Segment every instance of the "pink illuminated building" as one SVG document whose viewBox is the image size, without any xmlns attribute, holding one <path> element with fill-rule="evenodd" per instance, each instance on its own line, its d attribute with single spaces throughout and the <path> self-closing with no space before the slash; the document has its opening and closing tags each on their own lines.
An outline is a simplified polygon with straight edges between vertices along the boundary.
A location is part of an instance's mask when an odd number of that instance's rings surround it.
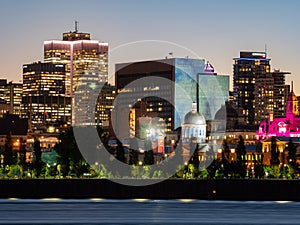
<svg viewBox="0 0 300 225">
<path fill-rule="evenodd" d="M 258 130 L 256 133 L 258 141 L 259 140 L 263 140 L 268 138 L 272 136 L 298 137 L 300 137 L 300 119 L 298 107 L 298 100 L 296 96 L 293 91 L 293 86 L 292 84 L 292 89 L 289 95 L 288 96 L 286 104 L 287 104 L 286 111 L 286 117 L 282 118 L 273 118 L 273 114 L 271 112 L 269 115 L 268 122 L 262 121 L 264 122 L 261 122 Z"/>
</svg>

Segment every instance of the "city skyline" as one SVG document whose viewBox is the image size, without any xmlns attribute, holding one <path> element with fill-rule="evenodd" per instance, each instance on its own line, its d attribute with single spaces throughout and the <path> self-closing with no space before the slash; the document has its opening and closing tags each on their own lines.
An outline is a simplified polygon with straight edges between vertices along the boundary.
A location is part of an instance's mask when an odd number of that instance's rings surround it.
<svg viewBox="0 0 300 225">
<path fill-rule="evenodd" d="M 125 54 L 123 50 L 113 52 L 110 56 L 109 67 L 113 68 L 115 63 L 128 62 L 138 59 L 143 60 L 164 58 L 172 51 L 174 57 L 187 57 L 187 51 L 166 42 L 170 42 L 191 50 L 202 58 L 211 62 L 218 73 L 230 75 L 230 84 L 232 88 L 232 72 L 233 58 L 238 57 L 240 51 L 264 51 L 266 43 L 268 50 L 268 56 L 271 60 L 271 69 L 280 69 L 284 71 L 291 71 L 291 75 L 287 76 L 287 84 L 294 79 L 296 95 L 300 93 L 300 86 L 297 85 L 300 80 L 297 76 L 300 72 L 297 63 L 300 52 L 300 48 L 297 43 L 300 33 L 295 27 L 300 17 L 297 13 L 300 3 L 293 1 L 283 2 L 277 1 L 267 2 L 253 1 L 250 6 L 248 2 L 225 1 L 213 1 L 208 3 L 203 1 L 189 1 L 184 3 L 180 1 L 149 2 L 127 1 L 89 1 L 85 2 L 75 1 L 70 2 L 66 1 L 61 2 L 55 1 L 50 4 L 46 2 L 30 1 L 23 2 L 13 1 L 2 2 L 0 26 L 4 34 L 0 46 L 2 50 L 0 58 L 2 71 L 0 77 L 10 80 L 17 81 L 22 78 L 22 65 L 36 61 L 43 61 L 43 41 L 62 38 L 62 33 L 74 30 L 74 21 L 79 20 L 79 31 L 91 33 L 92 38 L 109 43 L 110 50 L 127 43 L 138 42 L 145 40 L 158 40 L 159 49 L 148 42 L 140 51 L 135 51 Z M 69 10 L 73 13 L 65 13 Z M 188 55 L 193 59 L 193 55 Z"/>
</svg>

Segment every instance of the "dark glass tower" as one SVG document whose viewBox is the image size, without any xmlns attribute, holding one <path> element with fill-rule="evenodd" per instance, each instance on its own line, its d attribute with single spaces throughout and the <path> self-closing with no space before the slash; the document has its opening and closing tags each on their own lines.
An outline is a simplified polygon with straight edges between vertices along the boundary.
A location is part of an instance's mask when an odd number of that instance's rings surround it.
<svg viewBox="0 0 300 225">
<path fill-rule="evenodd" d="M 245 124 L 254 125 L 259 124 L 259 121 L 256 121 L 255 117 L 255 98 L 257 98 L 255 92 L 255 88 L 260 80 L 264 81 L 264 80 L 269 78 L 270 70 L 270 59 L 268 59 L 265 52 L 240 52 L 240 58 L 234 58 L 233 73 L 233 92 L 235 101 L 234 102 L 234 106 L 238 113 L 243 116 L 244 121 L 242 122 Z"/>
</svg>

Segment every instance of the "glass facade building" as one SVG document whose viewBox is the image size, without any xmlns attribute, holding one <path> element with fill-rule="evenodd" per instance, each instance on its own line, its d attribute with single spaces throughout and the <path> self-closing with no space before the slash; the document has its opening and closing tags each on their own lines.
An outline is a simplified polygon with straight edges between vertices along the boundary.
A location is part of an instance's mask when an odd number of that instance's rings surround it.
<svg viewBox="0 0 300 225">
<path fill-rule="evenodd" d="M 116 66 L 116 81 L 117 95 L 115 104 L 119 109 L 123 107 L 124 110 L 116 110 L 116 112 L 121 113 L 127 108 L 134 108 L 135 102 L 144 101 L 146 104 L 144 112 L 138 114 L 151 117 L 155 114 L 161 122 L 165 133 L 172 132 L 181 126 L 185 115 L 191 111 L 192 102 L 197 102 L 199 112 L 205 115 L 204 112 L 208 111 L 207 119 L 213 118 L 217 110 L 228 100 L 229 76 L 218 76 L 206 73 L 205 68 L 205 60 L 199 59 L 177 58 L 168 59 L 118 64 Z M 120 116 L 116 115 L 117 124 L 124 124 L 118 127 L 124 127 L 128 122 L 126 119 L 128 115 Z M 169 83 L 153 79 L 150 77 L 157 77 L 167 79 Z M 151 78 L 145 82 L 138 82 L 147 78 Z M 137 82 L 137 84 L 132 84 L 132 82 Z M 124 133 L 124 136 L 129 135 Z M 207 108 L 210 107 L 209 111 Z"/>
</svg>

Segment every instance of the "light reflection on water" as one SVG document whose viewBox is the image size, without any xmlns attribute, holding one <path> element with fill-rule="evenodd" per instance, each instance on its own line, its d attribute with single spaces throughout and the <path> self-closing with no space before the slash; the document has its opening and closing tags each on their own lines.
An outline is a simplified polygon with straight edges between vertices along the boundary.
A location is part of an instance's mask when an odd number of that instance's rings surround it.
<svg viewBox="0 0 300 225">
<path fill-rule="evenodd" d="M 38 200 L 4 199 L 0 200 L 0 224 L 102 224 L 184 224 L 272 224 L 300 224 L 300 202 L 287 202 L 283 201 L 277 202 L 264 202 L 246 201 L 242 202 L 234 201 L 208 201 L 181 199 L 179 200 L 154 200 L 144 199 L 122 200 L 93 199 L 81 200 L 47 199 Z"/>
</svg>

